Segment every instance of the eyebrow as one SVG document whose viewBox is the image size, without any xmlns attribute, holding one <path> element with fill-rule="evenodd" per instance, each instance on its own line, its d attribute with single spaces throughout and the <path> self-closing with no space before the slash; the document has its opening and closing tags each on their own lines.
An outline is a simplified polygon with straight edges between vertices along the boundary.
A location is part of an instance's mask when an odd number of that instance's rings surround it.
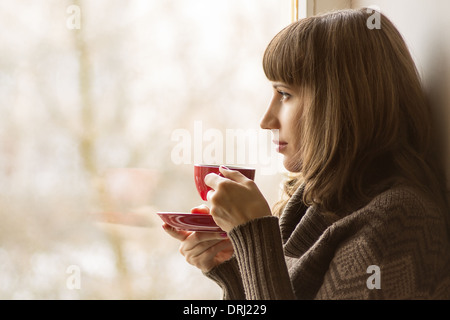
<svg viewBox="0 0 450 320">
<path fill-rule="evenodd" d="M 274 82 L 272 85 L 273 88 L 278 89 L 279 87 L 283 87 L 288 89 L 292 89 L 292 87 L 284 83 L 280 82 Z"/>
</svg>

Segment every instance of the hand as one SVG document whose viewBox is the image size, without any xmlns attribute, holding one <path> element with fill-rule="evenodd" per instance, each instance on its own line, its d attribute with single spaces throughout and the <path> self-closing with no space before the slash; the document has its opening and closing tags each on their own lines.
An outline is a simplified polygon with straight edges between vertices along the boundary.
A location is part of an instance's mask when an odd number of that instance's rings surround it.
<svg viewBox="0 0 450 320">
<path fill-rule="evenodd" d="M 217 225 L 227 232 L 237 226 L 257 218 L 271 215 L 271 211 L 267 202 L 253 180 L 249 179 L 239 172 L 234 170 L 227 169 L 221 166 L 220 171 L 223 177 L 213 173 L 209 174 L 205 177 L 205 184 L 214 189 L 209 191 L 207 197 L 211 204 L 210 212 L 214 219 Z"/>
<path fill-rule="evenodd" d="M 234 251 L 231 242 L 227 237 L 226 233 L 193 232 L 184 231 L 175 229 L 164 223 L 163 227 L 166 232 L 173 237 L 181 241 L 179 251 L 185 258 L 188 263 L 195 266 L 204 272 L 207 272 L 216 266 L 230 259 Z M 191 209 L 191 213 L 209 213 L 209 208 L 204 205 Z"/>
</svg>

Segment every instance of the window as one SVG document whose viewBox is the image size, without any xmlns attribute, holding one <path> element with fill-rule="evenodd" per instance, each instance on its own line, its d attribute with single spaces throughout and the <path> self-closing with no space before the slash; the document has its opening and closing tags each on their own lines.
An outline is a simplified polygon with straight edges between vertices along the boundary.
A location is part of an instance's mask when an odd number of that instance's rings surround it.
<svg viewBox="0 0 450 320">
<path fill-rule="evenodd" d="M 270 40 L 279 30 L 290 22 L 289 1 L 265 0 L 120 1 L 100 0 L 47 0 L 32 4 L 28 1 L 1 2 L 0 9 L 1 41 L 4 45 L 0 61 L 0 109 L 0 214 L 2 221 L 0 253 L 0 297 L 4 299 L 147 299 L 220 298 L 220 289 L 187 264 L 178 252 L 178 243 L 164 233 L 155 211 L 186 211 L 202 202 L 195 190 L 193 179 L 193 160 L 225 162 L 228 150 L 235 151 L 233 164 L 254 164 L 260 174 L 257 181 L 270 203 L 276 200 L 281 177 L 268 166 L 270 151 L 258 149 L 255 157 L 246 153 L 253 140 L 263 146 L 268 138 L 260 133 L 259 120 L 272 93 L 261 69 L 262 52 Z M 99 214 L 102 219 L 120 218 L 122 223 L 145 224 L 146 228 L 98 221 Z M 177 154 L 175 147 L 181 147 L 182 137 L 190 138 L 190 144 Z M 240 136 L 245 138 L 243 148 L 233 144 Z M 222 138 L 221 148 L 215 148 Z"/>
</svg>

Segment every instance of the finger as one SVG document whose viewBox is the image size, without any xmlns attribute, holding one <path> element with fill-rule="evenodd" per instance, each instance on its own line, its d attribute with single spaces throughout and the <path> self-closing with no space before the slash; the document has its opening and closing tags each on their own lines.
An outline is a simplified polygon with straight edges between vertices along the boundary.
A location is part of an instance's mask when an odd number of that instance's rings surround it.
<svg viewBox="0 0 450 320">
<path fill-rule="evenodd" d="M 190 235 L 193 233 L 181 230 L 177 230 L 174 228 L 166 224 L 163 224 L 162 226 L 165 231 L 174 238 L 178 240 L 183 241 Z"/>
<path fill-rule="evenodd" d="M 222 241 L 211 247 L 206 251 L 214 256 L 218 254 L 218 253 L 222 251 L 227 250 L 233 249 L 233 246 L 230 240 L 222 240 Z"/>
<path fill-rule="evenodd" d="M 219 169 L 220 173 L 226 178 L 232 180 L 236 182 L 244 182 L 250 179 L 247 178 L 247 177 L 240 172 L 236 170 L 232 170 L 225 166 L 220 166 Z"/>
<path fill-rule="evenodd" d="M 222 251 L 227 250 L 234 250 L 234 248 L 230 240 L 228 239 L 229 240 L 224 240 L 220 242 L 220 243 L 215 246 L 214 250 L 214 254 L 216 254 Z"/>
<path fill-rule="evenodd" d="M 202 232 L 194 232 L 188 236 L 184 241 L 183 246 L 186 251 L 192 250 L 195 247 L 201 243 L 211 243 L 215 241 L 221 241 L 225 239 L 227 239 L 227 237 L 226 233 L 222 233 Z"/>
<path fill-rule="evenodd" d="M 223 241 L 218 241 L 214 243 L 210 243 L 209 246 L 198 246 L 193 250 L 189 252 L 186 256 L 187 261 L 192 264 L 197 264 L 196 261 L 205 260 L 209 260 L 214 257 L 220 252 L 224 250 L 229 250 L 233 248 L 230 240 L 221 240 Z"/>
<path fill-rule="evenodd" d="M 186 257 L 189 263 L 194 264 L 194 265 L 202 260 L 209 260 L 213 258 L 219 253 L 223 251 L 226 251 L 233 250 L 233 247 L 230 240 L 226 241 L 226 240 L 217 243 L 197 255 L 190 255 Z"/>
<path fill-rule="evenodd" d="M 220 182 L 226 180 L 228 180 L 227 179 L 217 174 L 213 173 L 209 173 L 209 174 L 205 176 L 204 180 L 205 184 L 215 190 Z"/>
<path fill-rule="evenodd" d="M 207 201 L 211 201 L 211 199 L 214 193 L 214 190 L 211 190 L 207 192 Z M 209 214 L 211 214 L 211 210 L 209 210 Z"/>
<path fill-rule="evenodd" d="M 222 240 L 211 240 L 209 241 L 202 242 L 198 243 L 195 243 L 195 245 L 191 247 L 188 242 L 182 242 L 179 250 L 182 255 L 186 257 L 194 257 L 200 255 L 211 247 L 215 245 L 221 241 Z"/>
<path fill-rule="evenodd" d="M 208 207 L 204 204 L 201 205 L 196 207 L 195 207 L 190 210 L 191 213 L 195 213 L 208 214 L 210 213 L 210 211 L 209 207 Z"/>
</svg>

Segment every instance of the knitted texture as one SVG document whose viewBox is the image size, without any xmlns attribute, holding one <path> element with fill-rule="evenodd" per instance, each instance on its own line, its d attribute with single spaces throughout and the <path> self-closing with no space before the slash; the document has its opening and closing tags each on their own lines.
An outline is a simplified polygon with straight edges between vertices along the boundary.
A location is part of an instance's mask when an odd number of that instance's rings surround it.
<svg viewBox="0 0 450 320">
<path fill-rule="evenodd" d="M 256 219 L 235 228 L 229 233 L 235 252 L 232 258 L 205 274 L 219 284 L 224 289 L 224 299 L 450 299 L 450 244 L 448 227 L 445 222 L 448 212 L 444 212 L 415 189 L 405 186 L 396 186 L 380 194 L 364 207 L 342 218 L 334 215 L 321 212 L 314 206 L 307 208 L 301 201 L 301 190 L 297 191 L 290 200 L 280 219 L 273 216 Z"/>
</svg>

